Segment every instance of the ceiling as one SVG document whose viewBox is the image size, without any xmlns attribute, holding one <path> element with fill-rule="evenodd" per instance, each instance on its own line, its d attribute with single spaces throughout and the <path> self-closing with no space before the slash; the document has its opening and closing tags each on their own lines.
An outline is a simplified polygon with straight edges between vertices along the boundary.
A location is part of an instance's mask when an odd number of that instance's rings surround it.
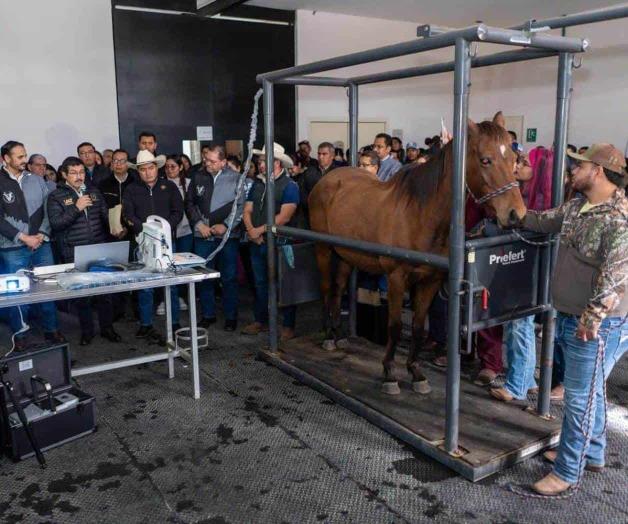
<svg viewBox="0 0 628 524">
<path fill-rule="evenodd" d="M 280 9 L 295 10 L 322 11 L 352 15 L 455 27 L 462 27 L 470 25 L 479 20 L 489 24 L 504 27 L 524 22 L 531 18 L 540 19 L 589 10 L 622 3 L 622 1 L 606 0 L 434 0 L 395 0 L 391 1 L 377 0 L 250 0 L 245 4 Z M 199 0 L 199 4 L 206 4 L 208 0 Z"/>
</svg>

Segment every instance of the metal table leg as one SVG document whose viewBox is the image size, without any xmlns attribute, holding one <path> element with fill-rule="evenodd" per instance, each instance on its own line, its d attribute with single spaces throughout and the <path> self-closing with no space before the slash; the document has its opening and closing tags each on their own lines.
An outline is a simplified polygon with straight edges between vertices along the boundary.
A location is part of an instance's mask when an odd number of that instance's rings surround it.
<svg viewBox="0 0 628 524">
<path fill-rule="evenodd" d="M 192 368 L 194 387 L 194 399 L 200 399 L 200 374 L 199 367 L 198 344 L 197 330 L 196 307 L 195 284 L 193 283 L 188 284 L 189 294 L 189 321 L 191 337 Z"/>
<path fill-rule="evenodd" d="M 165 295 L 164 299 L 165 303 L 165 312 L 168 354 L 168 375 L 171 380 L 175 375 L 174 368 L 174 351 L 173 353 L 174 342 L 172 328 L 172 307 L 170 290 L 170 286 L 165 286 L 164 291 Z"/>
</svg>

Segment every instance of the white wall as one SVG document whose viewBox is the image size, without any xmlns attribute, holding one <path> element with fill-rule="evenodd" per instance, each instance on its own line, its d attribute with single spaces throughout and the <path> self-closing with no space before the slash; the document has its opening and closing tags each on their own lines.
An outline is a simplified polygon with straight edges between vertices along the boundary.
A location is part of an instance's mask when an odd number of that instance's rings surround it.
<svg viewBox="0 0 628 524">
<path fill-rule="evenodd" d="M 37 152 L 46 155 L 49 162 L 56 166 L 68 155 L 76 154 L 76 145 L 83 140 L 90 141 L 99 149 L 117 147 L 119 143 L 111 7 L 111 0 L 1 0 L 0 5 L 0 48 L 2 52 L 0 63 L 0 143 L 12 139 L 24 142 L 29 154 Z"/>
<path fill-rule="evenodd" d="M 628 138 L 628 79 L 626 75 L 628 59 L 628 19 L 569 28 L 568 35 L 588 37 L 593 47 L 585 54 L 582 68 L 574 71 L 574 92 L 571 110 L 569 141 L 579 145 L 600 141 L 613 142 L 622 150 Z M 524 115 L 524 128 L 538 128 L 537 144 L 550 145 L 553 139 L 557 67 L 557 58 L 472 70 L 470 117 L 479 120 L 502 109 L 507 115 Z M 452 93 L 453 73 L 427 77 L 402 80 L 360 87 L 360 118 L 385 118 L 390 129 L 403 129 L 404 141 L 421 141 L 427 136 L 439 132 L 441 115 L 451 127 L 453 97 Z M 297 11 L 297 64 L 304 63 L 416 38 L 416 24 L 309 11 Z M 298 87 L 298 139 L 307 138 L 309 120 L 320 118 L 346 118 L 348 102 L 343 89 L 327 87 Z M 453 49 L 447 49 L 334 71 L 333 76 L 349 76 L 444 61 L 453 59 Z M 504 49 L 484 44 L 479 50 L 482 55 Z M 367 143 L 373 137 L 359 137 L 360 145 Z M 528 149 L 535 144 L 524 144 Z"/>
</svg>

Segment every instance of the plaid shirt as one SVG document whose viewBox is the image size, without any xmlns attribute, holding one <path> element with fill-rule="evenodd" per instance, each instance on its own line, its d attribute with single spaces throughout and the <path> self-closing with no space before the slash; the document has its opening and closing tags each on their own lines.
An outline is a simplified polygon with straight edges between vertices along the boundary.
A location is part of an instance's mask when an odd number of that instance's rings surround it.
<svg viewBox="0 0 628 524">
<path fill-rule="evenodd" d="M 528 211 L 524 221 L 525 228 L 546 233 L 560 233 L 560 247 L 553 285 L 558 288 L 565 289 L 557 281 L 566 286 L 573 286 L 578 276 L 559 271 L 561 256 L 573 256 L 596 268 L 591 286 L 590 296 L 586 297 L 586 306 L 580 317 L 580 323 L 587 328 L 599 327 L 602 320 L 608 316 L 626 316 L 626 291 L 628 287 L 628 201 L 623 189 L 618 188 L 608 200 L 581 212 L 587 200 L 583 198 L 572 199 L 558 208 L 542 212 Z"/>
</svg>

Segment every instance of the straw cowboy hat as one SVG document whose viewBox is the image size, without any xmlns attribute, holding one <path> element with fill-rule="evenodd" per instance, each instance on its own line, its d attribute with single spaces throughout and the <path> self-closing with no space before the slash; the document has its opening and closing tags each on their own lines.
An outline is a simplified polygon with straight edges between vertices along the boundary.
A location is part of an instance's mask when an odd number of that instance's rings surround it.
<svg viewBox="0 0 628 524">
<path fill-rule="evenodd" d="M 166 162 L 166 158 L 165 155 L 158 155 L 156 158 L 149 150 L 142 150 L 138 152 L 138 154 L 135 163 L 128 162 L 128 167 L 134 169 L 138 169 L 139 166 L 145 165 L 151 163 L 155 163 L 158 169 L 164 166 Z"/>
<path fill-rule="evenodd" d="M 292 159 L 285 153 L 285 149 L 280 145 L 276 143 L 273 143 L 273 157 L 281 162 L 282 166 L 286 168 L 290 168 L 294 166 Z M 252 152 L 255 156 L 256 155 L 266 156 L 265 145 L 261 150 L 253 149 Z"/>
</svg>

